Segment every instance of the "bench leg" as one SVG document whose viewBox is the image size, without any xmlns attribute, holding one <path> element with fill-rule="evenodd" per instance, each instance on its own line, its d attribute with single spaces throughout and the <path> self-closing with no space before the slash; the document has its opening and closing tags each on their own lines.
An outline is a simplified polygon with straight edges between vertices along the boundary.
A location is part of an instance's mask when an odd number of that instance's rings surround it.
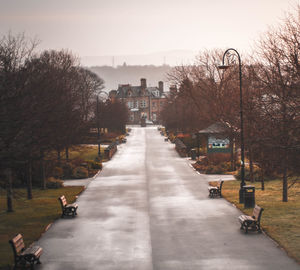
<svg viewBox="0 0 300 270">
<path fill-rule="evenodd" d="M 249 225 L 247 221 L 245 221 L 241 223 L 241 225 L 240 229 L 245 231 L 246 235 L 248 233 L 248 229 Z"/>
<path fill-rule="evenodd" d="M 215 196 L 215 191 L 214 190 L 210 190 L 209 192 L 209 196 L 210 198 L 214 198 Z"/>
<path fill-rule="evenodd" d="M 261 224 L 257 224 L 257 229 L 258 233 L 261 233 L 262 231 L 260 225 Z"/>
<path fill-rule="evenodd" d="M 243 223 L 241 223 L 240 230 L 242 230 L 244 229 L 243 226 L 244 228 Z"/>
</svg>

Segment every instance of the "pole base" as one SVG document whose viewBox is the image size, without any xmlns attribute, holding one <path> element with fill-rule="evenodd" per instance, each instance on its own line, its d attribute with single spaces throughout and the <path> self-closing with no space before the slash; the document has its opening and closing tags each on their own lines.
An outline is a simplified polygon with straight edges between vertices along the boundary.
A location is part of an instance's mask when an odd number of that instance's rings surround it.
<svg viewBox="0 0 300 270">
<path fill-rule="evenodd" d="M 240 188 L 239 193 L 239 203 L 244 203 L 244 189 L 242 188 Z"/>
</svg>

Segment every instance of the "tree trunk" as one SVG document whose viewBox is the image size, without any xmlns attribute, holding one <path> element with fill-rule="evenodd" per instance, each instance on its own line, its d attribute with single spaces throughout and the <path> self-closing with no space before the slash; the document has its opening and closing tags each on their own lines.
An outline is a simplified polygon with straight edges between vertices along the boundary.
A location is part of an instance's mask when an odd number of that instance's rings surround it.
<svg viewBox="0 0 300 270">
<path fill-rule="evenodd" d="M 13 196 L 12 179 L 12 172 L 11 168 L 7 168 L 6 170 L 7 182 L 6 188 L 7 192 L 7 212 L 13 212 Z"/>
<path fill-rule="evenodd" d="M 288 153 L 288 148 L 287 150 L 288 144 L 288 140 L 289 140 L 288 136 L 287 119 L 286 121 L 287 116 L 286 99 L 286 92 L 284 88 L 283 95 L 282 114 L 283 115 L 282 132 L 282 144 L 284 147 L 283 152 L 282 163 L 283 183 L 283 189 L 282 198 L 283 202 L 287 202 L 288 200 L 288 192 L 287 173 L 287 169 L 288 163 L 287 165 Z"/>
<path fill-rule="evenodd" d="M 263 165 L 261 168 L 261 190 L 265 190 L 264 179 L 265 174 L 264 167 Z"/>
<path fill-rule="evenodd" d="M 251 146 L 249 149 L 249 166 L 250 180 L 253 184 L 254 181 L 253 170 L 253 154 Z"/>
<path fill-rule="evenodd" d="M 40 166 L 41 172 L 41 189 L 46 189 L 46 184 L 45 173 L 45 169 L 44 154 L 42 150 L 41 153 L 41 157 L 40 164 L 41 168 Z"/>
<path fill-rule="evenodd" d="M 57 150 L 57 159 L 60 163 L 61 158 L 61 154 L 60 150 Z"/>
<path fill-rule="evenodd" d="M 232 144 L 233 150 L 233 171 L 236 171 L 237 167 L 236 169 L 236 155 L 237 157 L 236 150 L 236 144 L 234 138 L 233 141 L 233 146 Z"/>
<path fill-rule="evenodd" d="M 288 191 L 287 174 L 287 170 L 286 157 L 286 153 L 284 153 L 283 162 L 283 188 L 282 201 L 284 202 L 288 202 Z"/>
<path fill-rule="evenodd" d="M 30 160 L 28 166 L 28 170 L 27 185 L 27 199 L 31 200 L 32 198 L 32 160 Z"/>
<path fill-rule="evenodd" d="M 231 162 L 231 171 L 234 171 L 235 169 L 234 170 L 235 166 L 234 153 L 234 149 L 233 138 L 230 138 L 230 146 Z"/>
<path fill-rule="evenodd" d="M 67 162 L 69 159 L 69 149 L 67 146 L 65 149 L 65 154 Z"/>
</svg>

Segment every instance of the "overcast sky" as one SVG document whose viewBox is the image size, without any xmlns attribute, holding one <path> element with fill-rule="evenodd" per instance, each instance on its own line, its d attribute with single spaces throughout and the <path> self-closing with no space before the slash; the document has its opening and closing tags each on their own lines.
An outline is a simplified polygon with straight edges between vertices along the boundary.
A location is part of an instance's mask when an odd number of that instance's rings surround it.
<svg viewBox="0 0 300 270">
<path fill-rule="evenodd" d="M 41 42 L 40 49 L 56 49 L 67 48 L 80 56 L 120 55 L 143 54 L 177 49 L 198 51 L 204 48 L 222 48 L 233 47 L 244 52 L 249 51 L 255 39 L 271 25 L 278 23 L 283 16 L 285 11 L 291 11 L 300 0 L 46 0 L 0 0 L 0 35 L 6 34 L 10 30 L 14 33 L 24 32 L 28 36 L 32 37 L 36 36 Z"/>
</svg>

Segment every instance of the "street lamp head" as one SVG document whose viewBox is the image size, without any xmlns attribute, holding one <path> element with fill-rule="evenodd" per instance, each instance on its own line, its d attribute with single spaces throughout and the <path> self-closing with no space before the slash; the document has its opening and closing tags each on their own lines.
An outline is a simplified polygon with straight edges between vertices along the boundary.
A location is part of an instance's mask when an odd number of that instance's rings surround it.
<svg viewBox="0 0 300 270">
<path fill-rule="evenodd" d="M 219 65 L 218 68 L 224 70 L 228 69 L 230 67 L 227 65 Z"/>
</svg>

